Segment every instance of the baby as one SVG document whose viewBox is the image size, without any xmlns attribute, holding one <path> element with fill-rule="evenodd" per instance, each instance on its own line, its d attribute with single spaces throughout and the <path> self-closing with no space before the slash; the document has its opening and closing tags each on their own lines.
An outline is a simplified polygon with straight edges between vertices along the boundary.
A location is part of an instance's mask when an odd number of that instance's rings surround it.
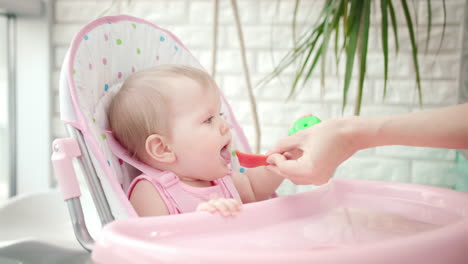
<svg viewBox="0 0 468 264">
<path fill-rule="evenodd" d="M 230 171 L 231 138 L 230 127 L 222 115 L 219 89 L 213 79 L 204 71 L 188 66 L 164 65 L 137 72 L 129 77 L 115 96 L 109 108 L 109 121 L 114 136 L 128 151 L 145 164 L 164 172 L 159 175 L 141 175 L 133 181 L 128 193 L 129 199 L 139 216 L 153 216 L 199 211 L 219 212 L 223 215 L 234 215 L 241 209 L 241 204 L 269 199 L 284 178 L 262 167 L 250 169 L 243 173 Z"/>
</svg>

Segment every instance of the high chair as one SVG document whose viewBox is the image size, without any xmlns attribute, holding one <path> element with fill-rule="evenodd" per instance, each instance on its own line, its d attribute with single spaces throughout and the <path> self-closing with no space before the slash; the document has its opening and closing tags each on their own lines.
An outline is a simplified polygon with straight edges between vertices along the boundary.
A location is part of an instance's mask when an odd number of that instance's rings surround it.
<svg viewBox="0 0 468 264">
<path fill-rule="evenodd" d="M 313 191 L 245 205 L 239 216 L 226 218 L 201 212 L 155 217 L 138 218 L 125 194 L 131 180 L 145 169 L 145 165 L 131 158 L 108 132 L 107 107 L 124 80 L 135 71 L 162 64 L 184 64 L 204 69 L 178 38 L 168 31 L 139 18 L 121 15 L 100 18 L 88 24 L 75 35 L 62 67 L 60 86 L 60 106 L 61 118 L 68 128 L 70 137 L 54 140 L 52 159 L 57 179 L 68 207 L 77 239 L 97 263 L 468 263 L 468 194 L 440 188 L 407 184 L 344 179 L 333 179 L 327 184 Z M 92 237 L 86 227 L 80 201 L 80 190 L 72 160 L 77 160 L 83 172 L 104 229 Z M 226 99 L 222 97 L 223 107 L 233 131 L 234 149 L 250 152 L 249 145 Z M 239 169 L 234 163 L 232 169 Z"/>
</svg>

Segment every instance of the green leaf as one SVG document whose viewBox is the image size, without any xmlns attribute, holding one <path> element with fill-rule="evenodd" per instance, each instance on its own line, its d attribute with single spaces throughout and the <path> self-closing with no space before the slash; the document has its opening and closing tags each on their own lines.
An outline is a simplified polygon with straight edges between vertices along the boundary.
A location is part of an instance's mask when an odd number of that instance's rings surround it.
<svg viewBox="0 0 468 264">
<path fill-rule="evenodd" d="M 418 91 L 419 104 L 422 106 L 422 95 L 421 86 L 420 75 L 418 59 L 418 46 L 417 48 L 415 37 L 413 25 L 407 2 L 406 0 L 401 0 L 402 5 L 407 23 L 409 33 L 411 42 L 412 50 L 412 54 L 414 67 L 416 74 L 416 79 Z"/>
<path fill-rule="evenodd" d="M 320 46 L 319 50 L 318 50 L 310 67 L 309 66 L 309 70 L 304 78 L 303 83 L 302 89 L 304 86 L 306 81 L 310 78 L 311 74 L 313 71 L 320 57 L 323 56 L 322 53 L 323 46 Z M 289 95 L 292 96 L 292 94 Z"/>
<path fill-rule="evenodd" d="M 427 53 L 430 40 L 431 33 L 432 21 L 432 15 L 431 0 L 427 0 L 426 3 L 427 1 L 428 20 L 427 35 L 426 44 L 425 53 Z"/>
<path fill-rule="evenodd" d="M 365 0 L 364 7 L 363 20 L 361 26 L 361 35 L 360 33 L 361 41 L 361 60 L 359 81 L 358 92 L 358 96 L 356 101 L 355 114 L 359 116 L 362 100 L 362 95 L 364 86 L 364 82 L 366 73 L 366 68 L 368 45 L 369 32 L 370 24 L 370 10 L 371 12 L 370 1 L 372 0 Z"/>
<path fill-rule="evenodd" d="M 332 28 L 329 22 L 329 18 L 332 14 L 333 10 L 333 5 L 329 5 L 325 10 L 325 23 L 324 30 L 323 39 L 321 47 L 322 54 L 321 73 L 321 81 L 323 82 L 325 78 L 324 75 L 325 75 L 326 63 L 326 56 L 328 48 L 328 42 L 330 38 L 333 27 Z"/>
<path fill-rule="evenodd" d="M 336 62 L 337 66 L 340 62 L 341 54 L 345 53 L 346 62 L 344 77 L 342 110 L 344 111 L 347 101 L 347 97 L 352 77 L 356 56 L 359 58 L 358 87 L 355 113 L 359 115 L 364 88 L 367 66 L 367 59 L 369 39 L 371 5 L 378 1 L 372 0 L 326 0 L 318 18 L 314 24 L 297 38 L 297 19 L 300 1 L 295 0 L 293 19 L 292 23 L 294 46 L 280 61 L 272 72 L 262 79 L 260 84 L 264 85 L 285 71 L 289 66 L 298 64 L 293 83 L 288 98 L 298 94 L 298 87 L 304 88 L 321 59 L 321 80 L 325 79 L 326 59 L 330 38 L 334 37 Z M 380 0 L 382 17 L 381 30 L 382 48 L 384 68 L 384 85 L 383 98 L 387 94 L 389 63 L 389 27 L 393 28 L 396 53 L 399 53 L 399 42 L 397 18 L 392 0 Z M 409 11 L 408 0 L 400 0 L 408 28 L 412 51 L 412 57 L 416 78 L 419 99 L 419 103 L 422 104 L 421 78 L 418 57 L 418 45 L 415 34 L 415 26 L 414 22 L 417 17 Z M 427 52 L 430 42 L 430 34 L 432 30 L 432 10 L 433 6 L 430 0 L 426 0 L 428 11 L 428 38 L 425 43 Z M 442 0 L 444 11 L 444 25 L 439 50 L 440 51 L 445 34 L 446 20 L 446 0 Z M 344 36 L 340 39 L 340 34 Z"/>
<path fill-rule="evenodd" d="M 446 21 L 446 4 L 445 0 L 442 1 L 443 11 L 443 24 L 442 31 L 438 48 L 435 56 L 433 61 L 432 62 L 431 69 L 433 68 L 437 60 L 438 56 L 440 53 L 444 39 L 445 39 Z"/>
<path fill-rule="evenodd" d="M 382 40 L 382 50 L 384 58 L 384 87 L 383 98 L 387 97 L 386 96 L 388 77 L 388 12 L 387 14 L 388 8 L 388 0 L 381 0 L 381 4 L 382 22 L 381 26 Z"/>
<path fill-rule="evenodd" d="M 312 53 L 315 49 L 317 43 L 321 34 L 317 34 L 316 38 L 313 41 L 309 46 L 309 51 L 306 56 L 306 57 L 302 63 L 300 64 L 302 65 L 298 73 L 297 73 L 289 94 L 288 99 L 292 98 L 292 96 L 303 73 L 308 64 L 308 62 Z M 320 57 L 321 53 L 321 47 L 317 55 Z"/>
<path fill-rule="evenodd" d="M 259 87 L 265 85 L 275 78 L 279 76 L 285 69 L 297 60 L 307 51 L 309 46 L 317 40 L 321 35 L 323 31 L 323 23 L 318 26 L 314 27 L 313 26 L 311 31 L 308 31 L 302 35 L 298 41 L 300 43 L 296 47 L 288 51 L 287 53 L 280 61 L 273 71 L 258 82 L 256 86 Z"/>
<path fill-rule="evenodd" d="M 438 55 L 440 51 L 441 50 L 443 41 L 445 37 L 445 33 L 447 21 L 447 13 L 446 4 L 446 0 L 442 0 L 443 6 L 443 25 L 441 37 L 437 53 Z"/>
<path fill-rule="evenodd" d="M 292 33 L 294 46 L 296 46 L 297 41 L 296 38 L 296 31 L 297 15 L 300 2 L 300 0 L 295 0 L 295 2 L 293 14 L 292 29 Z"/>
<path fill-rule="evenodd" d="M 338 49 L 339 43 L 339 36 L 340 30 L 339 23 L 337 23 L 334 28 L 335 32 L 334 50 L 335 54 L 335 64 L 338 65 L 339 65 L 339 47 Z"/>
<path fill-rule="evenodd" d="M 348 0 L 342 0 L 340 6 L 339 10 L 337 14 L 337 19 L 334 27 L 335 33 L 335 62 L 337 70 L 337 75 L 338 73 L 338 67 L 340 63 L 341 54 L 345 48 L 346 44 L 347 19 L 348 15 L 347 13 L 348 7 L 347 8 L 348 2 Z M 342 19 L 343 21 L 343 38 L 342 43 L 343 44 L 339 45 L 340 23 L 341 18 Z"/>
<path fill-rule="evenodd" d="M 309 70 L 306 74 L 304 80 L 303 85 L 305 85 L 305 83 L 310 77 L 317 63 L 319 58 L 322 56 L 323 56 L 322 51 L 324 47 L 322 44 L 317 52 L 311 65 L 309 68 Z"/>
<path fill-rule="evenodd" d="M 353 27 L 355 23 L 358 23 L 359 25 L 360 16 L 360 12 L 361 12 L 360 8 L 357 7 L 357 4 L 355 0 L 352 0 L 348 18 L 348 25 L 346 33 L 345 38 L 349 37 L 350 32 L 351 32 Z M 354 21 L 358 20 L 357 21 L 357 22 Z"/>
<path fill-rule="evenodd" d="M 329 40 L 330 39 L 334 29 L 339 25 L 339 21 L 342 14 L 343 8 L 343 1 L 339 2 L 335 1 L 335 5 L 330 6 L 329 12 L 326 17 L 326 21 L 327 23 L 324 28 L 323 40 L 322 45 L 321 52 L 322 50 L 321 81 L 322 85 L 324 84 L 325 80 L 325 71 L 326 67 L 327 55 Z M 331 20 L 329 24 L 328 23 L 328 17 L 331 17 Z"/>
<path fill-rule="evenodd" d="M 348 6 L 349 0 L 344 0 L 343 20 L 343 36 L 344 34 L 343 42 L 343 46 L 345 46 L 346 42 L 346 35 L 348 31 Z"/>
<path fill-rule="evenodd" d="M 354 60 L 356 53 L 357 44 L 360 27 L 359 19 L 361 18 L 362 4 L 361 0 L 353 0 L 351 5 L 351 9 L 353 14 L 352 18 L 353 22 L 350 25 L 350 29 L 348 34 L 349 40 L 348 44 L 346 48 L 346 65 L 344 85 L 343 93 L 342 112 L 347 104 L 347 95 L 352 75 L 353 66 L 354 64 Z"/>
<path fill-rule="evenodd" d="M 391 0 L 389 1 L 388 2 L 388 8 L 390 12 L 391 21 L 394 34 L 394 38 L 396 50 L 396 53 L 400 52 L 399 51 L 399 45 L 398 30 L 396 17 L 394 8 L 392 2 L 392 0 Z"/>
<path fill-rule="evenodd" d="M 303 60 L 302 65 L 300 71 L 297 73 L 294 81 L 289 95 L 288 98 L 291 98 L 303 73 L 307 65 L 312 53 L 315 48 L 315 44 L 313 45 L 311 45 L 311 46 L 304 61 Z"/>
</svg>

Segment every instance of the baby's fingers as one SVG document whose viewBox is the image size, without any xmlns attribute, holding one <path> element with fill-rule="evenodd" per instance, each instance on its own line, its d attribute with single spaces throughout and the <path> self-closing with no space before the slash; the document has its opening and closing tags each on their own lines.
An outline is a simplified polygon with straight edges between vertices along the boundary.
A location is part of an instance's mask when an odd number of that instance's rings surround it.
<svg viewBox="0 0 468 264">
<path fill-rule="evenodd" d="M 234 199 L 225 199 L 225 202 L 229 209 L 232 215 L 235 215 L 241 210 L 242 206 L 240 202 Z"/>
<path fill-rule="evenodd" d="M 223 200 L 225 199 L 217 199 L 209 201 L 210 204 L 215 207 L 217 211 L 221 213 L 223 216 L 227 216 L 231 215 L 229 209 L 229 208 L 225 202 Z"/>
<path fill-rule="evenodd" d="M 197 212 L 202 211 L 206 211 L 212 213 L 213 213 L 217 210 L 215 206 L 214 206 L 208 202 L 203 202 L 205 203 L 201 203 L 197 206 L 196 210 Z"/>
<path fill-rule="evenodd" d="M 235 215 L 238 210 L 239 212 L 237 205 L 229 199 L 220 198 L 222 199 L 217 199 L 209 201 L 209 203 L 215 207 L 223 216 L 230 216 Z"/>
</svg>

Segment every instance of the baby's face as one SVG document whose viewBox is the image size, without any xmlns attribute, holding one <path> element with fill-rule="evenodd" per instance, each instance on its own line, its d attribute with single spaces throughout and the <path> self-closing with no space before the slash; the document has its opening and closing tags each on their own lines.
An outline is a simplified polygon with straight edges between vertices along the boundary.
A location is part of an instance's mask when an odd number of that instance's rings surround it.
<svg viewBox="0 0 468 264">
<path fill-rule="evenodd" d="M 174 81 L 178 83 L 176 83 L 173 95 L 169 103 L 170 113 L 169 125 L 171 130 L 170 133 L 170 144 L 176 156 L 176 162 L 174 171 L 179 177 L 200 180 L 210 181 L 225 176 L 228 171 L 230 160 L 230 153 L 231 138 L 230 127 L 220 112 L 221 105 L 219 92 L 216 87 L 202 87 L 201 84 L 189 79 L 182 78 Z"/>
</svg>

